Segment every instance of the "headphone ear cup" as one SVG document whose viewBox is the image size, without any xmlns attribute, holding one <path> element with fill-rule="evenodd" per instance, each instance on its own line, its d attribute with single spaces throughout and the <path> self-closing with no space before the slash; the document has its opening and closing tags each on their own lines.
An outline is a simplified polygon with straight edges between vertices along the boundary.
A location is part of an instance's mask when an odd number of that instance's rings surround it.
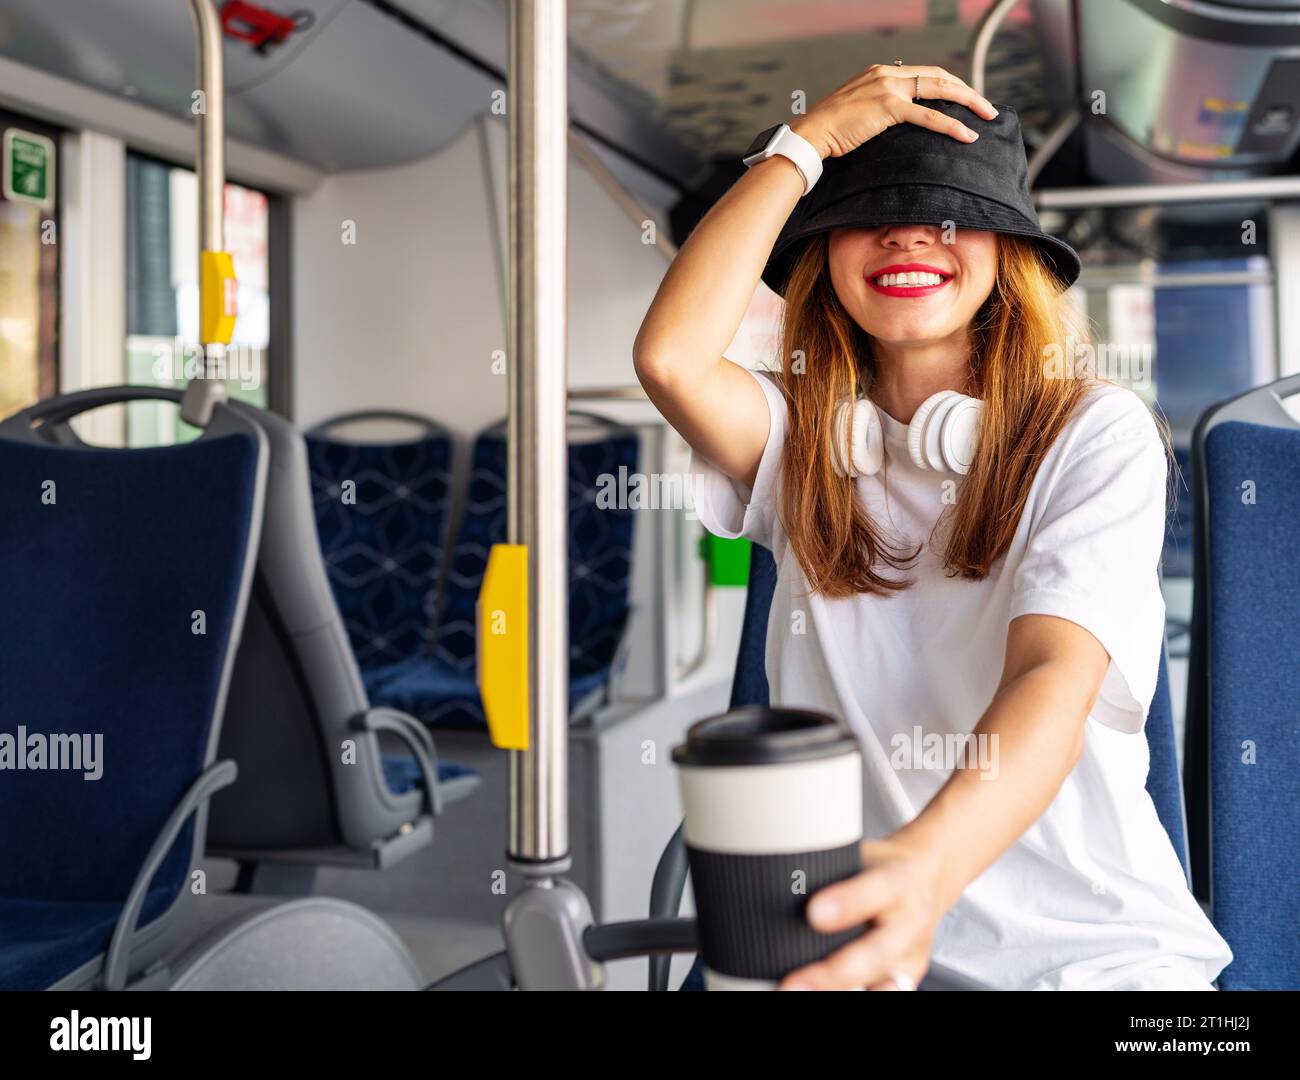
<svg viewBox="0 0 1300 1080">
<path fill-rule="evenodd" d="M 851 478 L 875 474 L 882 466 L 884 453 L 882 428 L 875 407 L 869 400 L 863 398 L 856 401 L 846 401 L 837 405 L 832 416 L 831 429 L 831 459 L 833 468 L 837 476 Z"/>
<path fill-rule="evenodd" d="M 884 452 L 883 431 L 876 407 L 869 399 L 862 398 L 855 403 L 853 411 L 852 452 L 852 463 L 855 476 L 874 476 L 883 466 Z"/>
<path fill-rule="evenodd" d="M 924 400 L 914 414 L 909 424 L 907 441 L 909 455 L 913 463 L 920 469 L 942 469 L 942 464 L 938 457 L 937 430 L 930 432 L 931 421 L 939 407 L 958 392 L 944 389 Z M 932 441 L 936 442 L 932 450 L 930 446 Z"/>
<path fill-rule="evenodd" d="M 963 399 L 963 395 L 954 391 L 949 397 L 939 403 L 930 416 L 927 422 L 924 440 L 924 447 L 928 462 L 933 470 L 941 472 L 953 472 L 950 463 L 944 453 L 944 444 L 943 435 L 947 427 L 948 418 Z"/>
<path fill-rule="evenodd" d="M 939 435 L 940 452 L 947 469 L 957 475 L 966 475 L 973 461 L 978 442 L 979 424 L 984 404 L 978 399 L 960 395 L 947 410 L 941 421 L 942 425 Z"/>
<path fill-rule="evenodd" d="M 837 405 L 832 415 L 831 426 L 831 458 L 832 466 L 837 476 L 848 478 L 851 474 L 851 466 L 848 460 L 852 435 L 853 403 L 845 401 Z"/>
</svg>

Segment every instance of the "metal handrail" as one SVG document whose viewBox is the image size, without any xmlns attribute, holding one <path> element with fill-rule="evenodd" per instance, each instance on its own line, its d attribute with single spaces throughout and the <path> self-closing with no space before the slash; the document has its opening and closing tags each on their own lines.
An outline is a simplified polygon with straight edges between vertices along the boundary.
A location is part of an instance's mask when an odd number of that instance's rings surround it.
<svg viewBox="0 0 1300 1080">
<path fill-rule="evenodd" d="M 988 56 L 994 37 L 1018 0 L 998 0 L 985 13 L 976 27 L 970 50 L 971 86 L 978 94 L 985 95 Z M 1081 113 L 1076 109 L 1071 109 L 1056 120 L 1027 162 L 1027 183 L 1032 188 L 1045 165 L 1081 123 Z"/>
<path fill-rule="evenodd" d="M 629 190 L 611 172 L 585 139 L 571 129 L 568 134 L 568 142 L 576 157 L 598 182 L 634 225 L 641 229 L 647 220 L 655 220 Z M 653 245 L 670 264 L 675 258 L 678 248 L 671 238 L 659 236 L 657 228 Z"/>
<path fill-rule="evenodd" d="M 1258 178 L 1145 185 L 1127 185 L 1040 189 L 1034 197 L 1039 209 L 1065 209 L 1178 204 L 1209 202 L 1263 201 L 1300 197 L 1300 176 L 1271 176 Z"/>
<path fill-rule="evenodd" d="M 508 542 L 526 547 L 528 574 L 528 749 L 510 751 L 508 849 L 512 863 L 521 871 L 548 878 L 569 865 L 567 778 L 568 735 L 566 234 L 567 220 L 567 4 L 562 0 L 518 0 L 510 5 L 508 89 L 509 146 L 510 328 L 509 405 Z"/>
<path fill-rule="evenodd" d="M 985 91 L 987 59 L 991 43 L 1002 23 L 1019 0 L 998 0 L 985 13 L 976 28 L 972 41 L 970 54 L 971 78 L 971 86 L 977 94 L 984 95 Z"/>
<path fill-rule="evenodd" d="M 224 76 L 221 21 L 213 0 L 187 0 L 195 32 L 196 90 L 201 96 L 197 109 L 192 108 L 196 126 L 195 168 L 198 191 L 198 273 L 200 305 L 205 303 L 203 283 L 203 253 L 224 251 Z M 204 428 L 210 419 L 214 405 L 228 399 L 228 391 L 224 382 L 214 378 L 225 348 L 221 343 L 199 341 L 203 348 L 204 378 L 192 380 L 182 398 L 181 415 L 188 422 Z M 200 310 L 199 326 L 206 325 Z"/>
<path fill-rule="evenodd" d="M 1085 268 L 1079 279 L 1080 285 L 1090 288 L 1132 284 L 1149 286 L 1155 288 L 1177 288 L 1247 286 L 1251 285 L 1266 286 L 1275 284 L 1275 275 L 1269 270 L 1185 272 L 1152 270 L 1142 263 L 1136 267 L 1128 266 Z"/>
<path fill-rule="evenodd" d="M 1081 112 L 1076 108 L 1064 114 L 1056 120 L 1042 141 L 1029 158 L 1027 164 L 1027 184 L 1032 189 L 1036 184 L 1041 171 L 1052 157 L 1078 127 L 1081 121 Z"/>
<path fill-rule="evenodd" d="M 224 251 L 224 76 L 221 21 L 213 0 L 188 0 L 195 32 L 196 54 L 196 89 L 202 94 L 201 107 L 194 113 L 196 122 L 196 152 L 195 165 L 198 187 L 199 250 Z"/>
</svg>

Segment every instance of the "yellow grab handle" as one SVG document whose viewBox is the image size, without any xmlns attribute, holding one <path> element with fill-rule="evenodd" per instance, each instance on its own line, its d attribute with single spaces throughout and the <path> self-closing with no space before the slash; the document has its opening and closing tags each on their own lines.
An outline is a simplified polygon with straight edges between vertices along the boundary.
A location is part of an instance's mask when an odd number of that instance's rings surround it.
<svg viewBox="0 0 1300 1080">
<path fill-rule="evenodd" d="M 232 254 L 205 250 L 200 254 L 200 344 L 230 344 L 237 315 L 237 287 Z"/>
<path fill-rule="evenodd" d="M 525 750 L 529 747 L 528 590 L 527 546 L 498 543 L 491 548 L 477 604 L 477 660 L 478 682 L 492 742 L 501 749 Z"/>
</svg>

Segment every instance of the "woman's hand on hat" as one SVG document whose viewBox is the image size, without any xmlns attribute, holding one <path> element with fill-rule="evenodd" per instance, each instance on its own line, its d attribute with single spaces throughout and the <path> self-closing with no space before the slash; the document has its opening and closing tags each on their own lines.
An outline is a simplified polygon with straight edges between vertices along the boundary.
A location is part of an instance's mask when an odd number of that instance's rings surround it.
<svg viewBox="0 0 1300 1080">
<path fill-rule="evenodd" d="M 816 104 L 807 114 L 789 123 L 790 128 L 813 145 L 823 158 L 843 156 L 895 124 L 910 123 L 947 135 L 960 142 L 972 142 L 979 136 L 958 119 L 918 104 L 913 98 L 951 101 L 965 106 L 977 115 L 990 120 L 998 115 L 993 105 L 956 76 L 939 67 L 882 65 L 876 64 L 855 76 Z"/>
<path fill-rule="evenodd" d="M 823 960 L 792 972 L 780 983 L 781 990 L 895 990 L 915 987 L 927 970 L 935 933 L 946 908 L 941 866 L 934 852 L 897 839 L 864 842 L 861 846 L 864 870 L 852 877 L 820 890 L 809 900 L 807 918 L 814 929 L 828 934 L 865 926 L 864 933 Z"/>
</svg>

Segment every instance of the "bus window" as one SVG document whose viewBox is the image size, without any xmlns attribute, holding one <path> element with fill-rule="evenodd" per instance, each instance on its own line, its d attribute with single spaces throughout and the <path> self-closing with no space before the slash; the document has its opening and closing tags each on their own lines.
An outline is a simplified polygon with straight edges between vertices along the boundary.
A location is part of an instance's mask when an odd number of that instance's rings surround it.
<svg viewBox="0 0 1300 1080">
<path fill-rule="evenodd" d="M 1099 374 L 1132 388 L 1166 417 L 1181 476 L 1170 479 L 1175 506 L 1167 536 L 1163 567 L 1166 580 L 1191 578 L 1190 447 L 1194 424 L 1208 406 L 1277 377 L 1273 275 L 1267 232 L 1268 209 L 1260 205 L 1146 207 L 1107 212 L 1099 218 L 1105 240 L 1095 246 L 1076 291 L 1098 347 Z M 1179 619 L 1169 627 L 1175 637 Z"/>
<path fill-rule="evenodd" d="M 193 172 L 132 153 L 127 159 L 127 309 L 126 372 L 129 383 L 183 387 L 196 373 L 201 363 L 198 342 L 197 229 L 197 187 Z M 226 351 L 225 381 L 232 397 L 266 408 L 269 403 L 269 198 L 264 192 L 228 182 L 225 187 L 225 246 L 233 255 L 238 283 L 237 301 L 238 315 L 231 344 Z M 193 439 L 198 432 L 180 420 L 175 408 L 139 401 L 127 409 L 127 446 L 155 445 Z"/>
<path fill-rule="evenodd" d="M 1132 388 L 1167 419 L 1176 463 L 1169 481 L 1170 511 L 1161 561 L 1176 736 L 1181 755 L 1184 687 L 1191 623 L 1193 550 L 1191 440 L 1196 420 L 1212 405 L 1278 377 L 1274 272 L 1268 232 L 1268 206 L 1244 204 L 1154 206 L 1082 211 L 1075 224 L 1084 223 L 1097 238 L 1089 246 L 1084 273 L 1074 291 L 1092 332 L 1100 375 Z"/>
</svg>

